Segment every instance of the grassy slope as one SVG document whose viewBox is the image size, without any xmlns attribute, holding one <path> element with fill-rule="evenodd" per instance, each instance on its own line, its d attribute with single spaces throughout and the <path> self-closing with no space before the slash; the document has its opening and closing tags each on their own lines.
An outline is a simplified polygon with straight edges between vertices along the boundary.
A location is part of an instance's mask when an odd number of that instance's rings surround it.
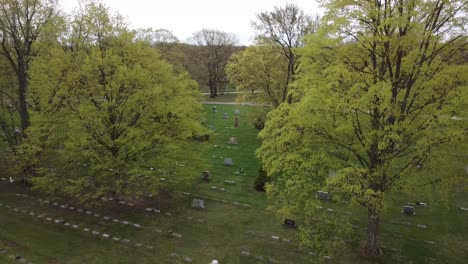
<svg viewBox="0 0 468 264">
<path fill-rule="evenodd" d="M 18 254 L 35 263 L 183 263 L 182 256 L 190 256 L 194 263 L 208 263 L 216 257 L 222 263 L 267 263 L 269 258 L 273 258 L 279 263 L 317 263 L 319 258 L 296 252 L 297 245 L 273 240 L 270 236 L 274 235 L 295 240 L 295 231 L 281 228 L 281 220 L 264 212 L 266 202 L 264 195 L 253 190 L 253 184 L 259 165 L 254 153 L 259 143 L 256 139 L 257 131 L 247 124 L 247 115 L 254 108 L 246 106 L 238 107 L 242 112 L 239 128 L 234 128 L 234 106 L 218 105 L 218 113 L 211 113 L 211 106 L 205 106 L 208 124 L 217 128 L 211 142 L 194 145 L 207 162 L 206 167 L 212 173 L 212 181 L 208 183 L 195 182 L 192 193 L 228 201 L 227 203 L 206 199 L 206 210 L 197 210 L 190 208 L 191 196 L 162 205 L 155 202 L 152 206 L 164 209 L 161 214 L 150 214 L 141 209 L 131 209 L 108 203 L 102 208 L 92 209 L 102 214 L 143 224 L 142 231 L 74 211 L 52 207 L 32 199 L 14 196 L 18 192 L 28 192 L 16 186 L 0 182 L 0 202 L 38 213 L 44 213 L 53 218 L 61 218 L 71 223 L 108 233 L 121 238 L 127 238 L 132 241 L 129 245 L 96 237 L 91 234 L 47 222 L 28 215 L 0 207 L 0 248 L 6 248 L 8 253 L 0 256 L 0 263 L 12 263 L 7 255 Z M 409 198 L 394 193 L 386 208 L 382 228 L 386 257 L 378 261 L 382 263 L 406 262 L 423 263 L 426 256 L 437 259 L 436 263 L 461 263 L 468 258 L 468 213 L 436 206 L 418 209 L 415 217 L 408 218 L 399 214 L 401 207 Z M 340 261 L 345 263 L 370 262 L 353 254 L 358 250 L 343 252 Z M 359 226 L 365 226 L 365 213 L 361 208 L 348 209 L 354 212 L 352 217 Z M 417 224 L 426 224 L 429 228 L 425 230 L 389 223 L 393 220 L 407 221 Z M 0 161 L 0 177 L 8 176 L 8 166 Z M 224 167 L 222 157 L 231 157 L 234 163 L 233 167 Z M 227 144 L 229 136 L 236 136 L 239 141 L 238 147 Z M 133 241 L 153 246 L 153 249 L 136 248 Z M 459 203 L 466 205 L 466 189 L 458 198 Z M 240 176 L 233 173 L 243 166 L 246 176 Z M 401 249 L 402 259 L 392 253 L 392 248 Z M 182 234 L 182 238 L 176 238 L 168 234 L 169 230 Z M 245 249 L 255 256 L 243 257 L 239 254 Z M 224 192 L 211 190 L 211 186 L 224 187 Z M 234 205 L 233 201 L 253 205 L 249 207 Z M 225 185 L 224 180 L 235 180 L 235 185 Z M 364 231 L 360 228 L 356 236 L 363 239 Z M 230 119 L 222 119 L 224 112 L 229 113 Z M 330 203 L 326 207 L 344 207 Z M 435 241 L 437 244 L 429 244 L 423 240 Z M 177 253 L 180 257 L 171 257 L 170 253 Z M 256 260 L 260 255 L 264 261 Z"/>
</svg>

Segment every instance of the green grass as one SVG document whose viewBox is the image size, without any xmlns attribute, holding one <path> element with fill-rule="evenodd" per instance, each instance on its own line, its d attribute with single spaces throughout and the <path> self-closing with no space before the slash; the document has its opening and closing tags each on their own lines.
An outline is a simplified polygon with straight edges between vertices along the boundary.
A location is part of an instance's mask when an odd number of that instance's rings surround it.
<svg viewBox="0 0 468 264">
<path fill-rule="evenodd" d="M 259 144 L 256 131 L 248 122 L 249 116 L 256 108 L 249 106 L 217 105 L 218 113 L 211 113 L 211 105 L 205 105 L 206 123 L 216 129 L 210 141 L 194 145 L 206 162 L 205 168 L 211 172 L 212 180 L 208 184 L 200 182 L 201 172 L 195 172 L 200 178 L 194 181 L 193 195 L 205 197 L 206 210 L 191 209 L 192 196 L 187 196 L 162 203 L 148 200 L 149 206 L 162 209 L 160 214 L 144 212 L 144 208 L 131 208 L 107 202 L 100 208 L 88 208 L 103 215 L 138 223 L 144 226 L 141 230 L 66 209 L 51 206 L 30 198 L 18 197 L 14 193 L 25 193 L 39 197 L 46 198 L 23 187 L 0 182 L 0 202 L 29 212 L 44 213 L 55 219 L 60 218 L 71 223 L 80 225 L 79 231 L 0 206 L 0 247 L 8 250 L 7 254 L 0 254 L 0 263 L 14 263 L 8 255 L 20 255 L 33 263 L 185 263 L 182 257 L 187 256 L 193 259 L 193 263 L 207 263 L 216 258 L 222 263 L 268 263 L 268 258 L 274 258 L 277 263 L 316 263 L 323 259 L 307 254 L 297 252 L 296 231 L 281 227 L 282 220 L 265 212 L 266 203 L 265 194 L 254 190 L 253 185 L 260 163 L 255 157 L 255 151 Z M 365 237 L 365 211 L 361 208 L 344 208 L 348 205 L 325 202 L 324 207 L 353 211 L 351 218 L 360 228 L 356 233 L 357 242 L 349 249 L 335 256 L 335 261 L 342 263 L 429 263 L 426 257 L 437 258 L 436 263 L 463 263 L 468 257 L 468 213 L 430 203 L 428 208 L 417 208 L 417 216 L 407 217 L 400 214 L 401 206 L 414 198 L 395 193 L 388 196 L 381 229 L 385 255 L 382 259 L 375 260 L 359 257 L 359 244 Z M 84 227 L 113 235 L 122 239 L 127 238 L 131 240 L 130 244 L 110 240 L 81 231 Z M 0 177 L 8 176 L 12 161 L 1 156 Z M 458 193 L 456 202 L 458 206 L 468 206 L 466 187 L 462 192 Z M 238 129 L 234 127 L 234 112 L 237 108 L 241 110 Z M 225 157 L 233 158 L 234 166 L 226 167 L 223 163 Z M 290 243 L 273 240 L 272 235 L 294 240 Z M 239 145 L 227 144 L 230 136 L 238 137 Z M 412 226 L 393 224 L 392 220 L 412 222 Z M 402 258 L 392 252 L 392 247 L 401 250 Z M 424 224 L 429 227 L 425 230 L 416 228 L 415 224 Z M 240 251 L 249 251 L 252 255 L 248 257 L 241 256 Z M 182 238 L 173 237 L 168 231 L 182 234 Z M 235 174 L 241 166 L 247 175 Z M 225 180 L 235 180 L 235 185 L 225 184 Z M 135 242 L 145 244 L 142 248 L 136 247 Z M 223 120 L 223 113 L 228 113 L 230 118 Z M 180 257 L 172 257 L 170 253 L 177 253 Z M 152 245 L 153 249 L 146 249 L 145 245 Z M 216 186 L 218 190 L 212 190 L 211 186 Z M 423 240 L 437 242 L 430 244 Z M 218 188 L 226 188 L 223 192 Z"/>
</svg>

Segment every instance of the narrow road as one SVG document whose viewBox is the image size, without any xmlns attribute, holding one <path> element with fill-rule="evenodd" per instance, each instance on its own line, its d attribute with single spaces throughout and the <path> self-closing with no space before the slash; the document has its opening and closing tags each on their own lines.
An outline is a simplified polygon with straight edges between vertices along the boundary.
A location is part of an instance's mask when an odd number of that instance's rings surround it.
<svg viewBox="0 0 468 264">
<path fill-rule="evenodd" d="M 217 105 L 215 104 L 222 105 L 244 105 L 253 106 L 258 105 L 252 102 L 240 102 L 242 103 L 234 102 L 211 102 L 205 101 L 201 103 L 204 103 L 202 104 L 213 105 Z"/>
</svg>

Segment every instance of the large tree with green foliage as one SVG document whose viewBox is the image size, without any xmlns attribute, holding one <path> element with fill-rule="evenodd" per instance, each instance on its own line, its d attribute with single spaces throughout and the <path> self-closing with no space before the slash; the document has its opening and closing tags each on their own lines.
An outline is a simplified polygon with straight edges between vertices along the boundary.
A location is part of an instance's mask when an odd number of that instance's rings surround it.
<svg viewBox="0 0 468 264">
<path fill-rule="evenodd" d="M 294 79 L 296 72 L 297 64 L 296 60 L 297 55 L 295 49 L 303 45 L 303 40 L 306 35 L 314 32 L 318 25 L 318 21 L 307 14 L 295 4 L 287 4 L 283 7 L 276 6 L 273 11 L 267 11 L 259 13 L 256 19 L 252 24 L 256 34 L 255 38 L 257 43 L 262 44 L 268 44 L 277 48 L 277 52 L 279 52 L 287 62 L 287 67 L 285 70 L 287 77 L 284 81 L 281 91 L 284 94 L 288 94 L 289 85 Z M 291 102 L 292 97 L 282 99 Z"/>
<path fill-rule="evenodd" d="M 234 54 L 231 58 L 226 68 L 227 76 L 230 83 L 236 86 L 236 89 L 243 92 L 248 97 L 244 100 L 254 100 L 261 105 L 267 105 L 274 108 L 278 107 L 281 103 L 286 101 L 288 91 L 283 89 L 288 77 L 287 72 L 288 64 L 276 47 L 269 45 L 257 45 L 248 47 L 244 50 Z"/>
<path fill-rule="evenodd" d="M 9 79 L 16 79 L 16 83 L 9 82 L 7 87 L 0 87 L 1 101 L 0 106 L 7 106 L 0 109 L 4 113 L 0 119 L 0 125 L 3 131 L 4 138 L 15 151 L 15 145 L 19 144 L 24 136 L 24 132 L 30 124 L 28 108 L 30 104 L 27 100 L 27 95 L 29 87 L 29 73 L 31 60 L 35 54 L 33 46 L 43 32 L 45 27 L 53 21 L 56 14 L 57 0 L 0 0 L 0 54 L 7 60 L 13 74 L 8 76 Z M 16 119 L 20 120 L 18 125 Z"/>
<path fill-rule="evenodd" d="M 365 253 L 374 257 L 382 254 L 378 241 L 379 228 L 387 192 L 413 190 L 415 186 L 435 186 L 453 181 L 457 176 L 466 179 L 463 165 L 435 174 L 434 163 L 457 164 L 446 155 L 454 146 L 466 144 L 468 130 L 467 115 L 468 92 L 467 79 L 468 65 L 460 59 L 466 49 L 467 1 L 414 0 L 406 1 L 353 1 L 339 0 L 325 2 L 327 10 L 320 32 L 309 38 L 301 53 L 300 73 L 294 89 L 301 101 L 291 104 L 284 104 L 270 114 L 266 127 L 260 134 L 263 142 L 258 154 L 273 180 L 267 190 L 283 213 L 296 213 L 304 217 L 303 239 L 325 252 L 345 243 L 339 237 L 348 233 L 345 217 L 340 217 L 340 223 L 323 216 L 314 192 L 323 189 L 331 191 L 335 200 L 349 199 L 367 209 L 367 240 L 365 244 Z"/>
<path fill-rule="evenodd" d="M 198 86 L 184 74 L 176 74 L 171 66 L 164 61 L 148 42 L 134 40 L 134 34 L 128 30 L 120 17 L 111 15 L 105 6 L 91 2 L 76 15 L 63 39 L 52 44 L 33 64 L 31 95 L 38 101 L 40 111 L 34 112 L 28 138 L 22 146 L 19 164 L 25 171 L 34 175 L 31 180 L 35 187 L 52 194 L 60 194 L 82 199 L 91 199 L 106 195 L 125 197 L 131 195 L 156 194 L 161 190 L 179 190 L 189 183 L 195 165 L 188 143 L 202 129 Z"/>
<path fill-rule="evenodd" d="M 205 66 L 207 73 L 207 82 L 210 92 L 210 97 L 213 98 L 218 96 L 218 91 L 222 89 L 222 86 L 227 83 L 225 68 L 231 55 L 236 51 L 235 47 L 238 42 L 237 38 L 235 35 L 214 29 L 202 29 L 202 30 L 195 32 L 192 37 L 192 41 L 201 48 L 201 53 L 200 62 Z"/>
</svg>

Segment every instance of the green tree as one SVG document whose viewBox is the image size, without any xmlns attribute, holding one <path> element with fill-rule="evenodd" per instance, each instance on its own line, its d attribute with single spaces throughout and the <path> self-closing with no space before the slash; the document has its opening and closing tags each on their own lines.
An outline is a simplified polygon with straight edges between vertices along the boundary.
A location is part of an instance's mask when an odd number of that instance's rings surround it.
<svg viewBox="0 0 468 264">
<path fill-rule="evenodd" d="M 322 189 L 332 191 L 336 199 L 349 199 L 367 209 L 367 240 L 365 246 L 366 255 L 377 256 L 382 254 L 378 242 L 379 228 L 387 192 L 413 190 L 417 186 L 448 184 L 458 177 L 466 181 L 465 167 L 446 157 L 449 150 L 458 145 L 466 146 L 468 129 L 466 112 L 468 99 L 467 84 L 467 63 L 459 60 L 466 46 L 466 1 L 326 1 L 327 12 L 320 32 L 308 39 L 306 47 L 301 52 L 300 72 L 294 91 L 302 96 L 298 103 L 282 105 L 271 113 L 265 128 L 260 135 L 263 141 L 258 153 L 268 173 L 274 178 L 267 191 L 283 212 L 295 212 L 304 216 L 306 227 L 302 229 L 303 239 L 327 253 L 337 246 L 345 246 L 339 236 L 349 233 L 346 223 L 337 223 L 332 220 L 315 221 L 321 214 L 315 192 Z M 431 168 L 440 160 L 453 165 L 452 170 L 435 173 Z"/>
<path fill-rule="evenodd" d="M 238 42 L 237 38 L 235 35 L 213 29 L 203 29 L 193 34 L 192 41 L 201 48 L 202 56 L 202 61 L 206 68 L 207 72 L 207 82 L 210 92 L 210 97 L 213 98 L 218 96 L 218 92 L 227 82 L 225 70 L 225 67 L 229 59 L 236 49 L 235 48 Z"/>
<path fill-rule="evenodd" d="M 24 132 L 28 127 L 30 123 L 29 117 L 27 95 L 29 87 L 29 74 L 31 58 L 35 55 L 33 45 L 38 39 L 41 33 L 46 26 L 53 21 L 56 14 L 57 0 L 0 0 L 0 39 L 1 41 L 0 54 L 6 58 L 15 74 L 17 82 L 14 95 L 2 88 L 2 95 L 10 94 L 9 99 L 10 112 L 14 115 L 15 113 L 19 114 L 20 120 L 20 127 L 15 129 L 13 124 L 4 119 L 0 121 L 5 135 L 11 146 L 17 144 L 25 136 Z M 15 136 L 11 136 L 12 130 L 16 130 Z"/>
<path fill-rule="evenodd" d="M 243 92 L 248 97 L 244 100 L 253 100 L 260 105 L 267 105 L 274 108 L 278 107 L 282 102 L 286 101 L 288 91 L 284 89 L 284 84 L 288 78 L 287 73 L 288 63 L 275 47 L 268 45 L 257 45 L 251 46 L 244 50 L 233 55 L 230 60 L 226 68 L 227 76 L 230 83 L 236 86 L 236 89 Z"/>
<path fill-rule="evenodd" d="M 278 53 L 279 51 L 287 62 L 286 72 L 287 76 L 283 85 L 283 94 L 288 94 L 289 85 L 294 79 L 296 72 L 297 65 L 296 60 L 297 55 L 295 49 L 303 45 L 303 40 L 306 35 L 314 32 L 318 25 L 318 19 L 314 19 L 309 15 L 305 14 L 296 4 L 288 4 L 283 7 L 275 7 L 273 11 L 267 12 L 262 12 L 257 15 L 257 20 L 252 22 L 252 25 L 256 33 L 256 42 L 260 44 L 269 44 L 278 48 Z M 291 103 L 292 97 L 286 99 Z"/>
<path fill-rule="evenodd" d="M 148 42 L 149 43 L 158 50 L 162 58 L 170 62 L 172 61 L 175 54 L 174 50 L 178 46 L 175 44 L 179 43 L 179 39 L 170 31 L 166 29 L 160 29 L 154 30 L 151 28 L 146 28 L 142 29 L 137 29 L 135 33 L 136 35 L 136 39 Z"/>
<path fill-rule="evenodd" d="M 57 42 L 42 56 L 34 61 L 31 92 L 40 104 L 40 111 L 34 113 L 32 125 L 28 131 L 30 136 L 22 146 L 20 166 L 33 168 L 35 176 L 31 180 L 35 187 L 52 194 L 60 194 L 88 201 L 106 194 L 121 197 L 155 194 L 162 190 L 177 191 L 190 183 L 191 172 L 199 162 L 193 162 L 195 155 L 190 155 L 189 139 L 204 129 L 201 125 L 201 107 L 197 85 L 184 74 L 176 74 L 171 66 L 164 61 L 148 42 L 134 40 L 134 34 L 127 29 L 120 16 L 109 14 L 108 8 L 90 1 L 71 23 L 65 39 Z"/>
</svg>

